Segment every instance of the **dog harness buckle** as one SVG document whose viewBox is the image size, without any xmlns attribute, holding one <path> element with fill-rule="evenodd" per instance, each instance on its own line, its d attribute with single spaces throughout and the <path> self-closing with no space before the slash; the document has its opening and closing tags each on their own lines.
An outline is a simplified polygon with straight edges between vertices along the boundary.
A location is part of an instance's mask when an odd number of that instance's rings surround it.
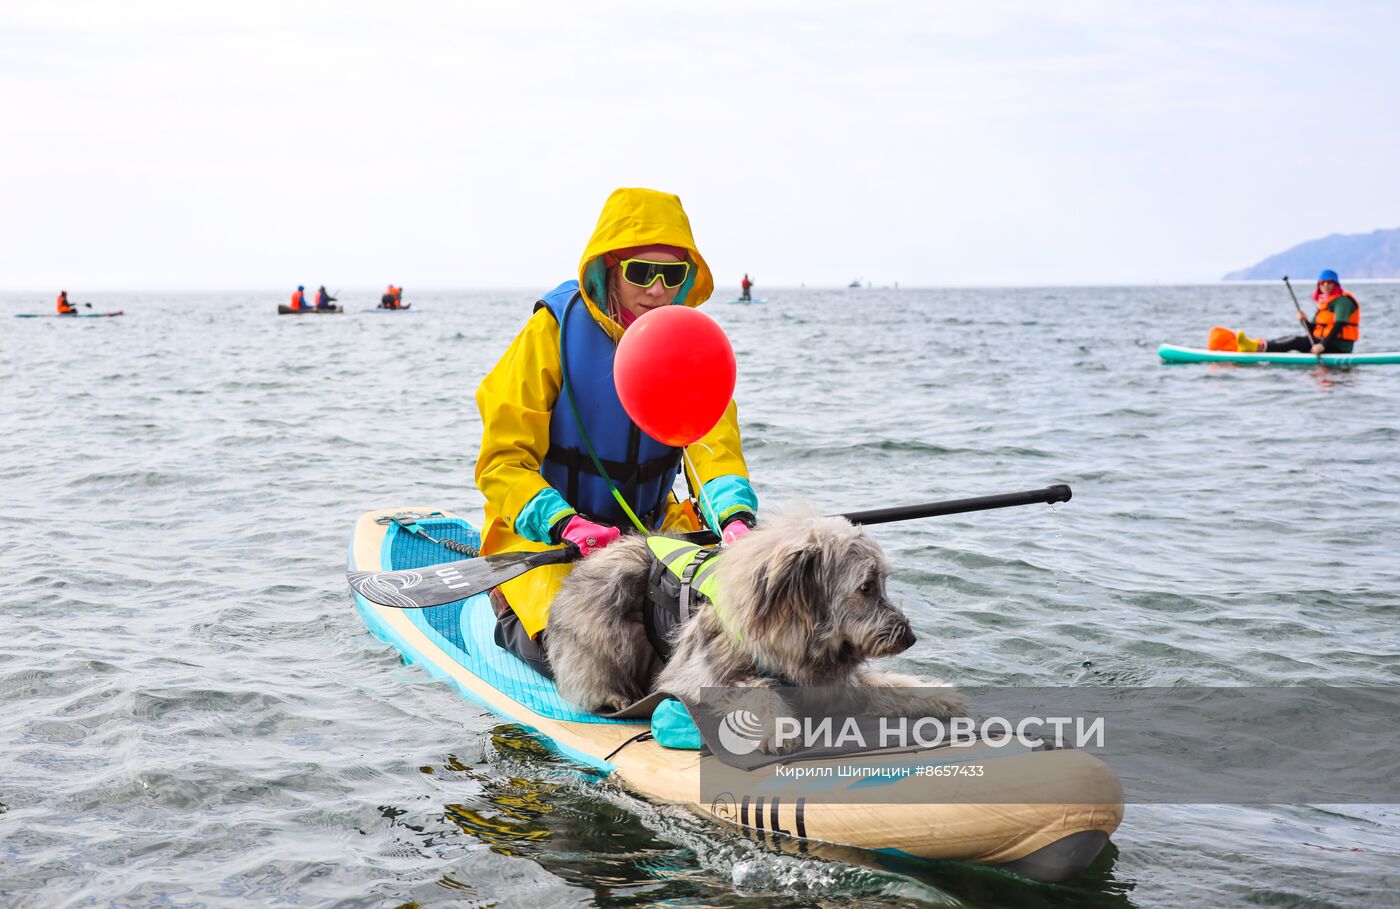
<svg viewBox="0 0 1400 909">
<path fill-rule="evenodd" d="M 689 620 L 691 612 L 690 608 L 691 600 L 692 582 L 699 569 L 709 559 L 721 551 L 717 548 L 704 549 L 682 569 L 680 594 L 678 603 L 679 615 L 682 625 Z"/>
</svg>

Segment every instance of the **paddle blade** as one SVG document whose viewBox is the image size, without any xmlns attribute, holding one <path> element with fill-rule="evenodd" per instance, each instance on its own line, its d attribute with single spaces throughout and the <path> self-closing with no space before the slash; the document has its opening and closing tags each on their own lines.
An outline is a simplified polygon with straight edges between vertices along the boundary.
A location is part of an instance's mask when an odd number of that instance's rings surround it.
<svg viewBox="0 0 1400 909">
<path fill-rule="evenodd" d="M 578 557 L 577 547 L 572 547 L 535 553 L 505 553 L 402 570 L 374 572 L 347 572 L 347 579 L 352 589 L 369 601 L 388 607 L 404 609 L 425 608 L 447 604 L 481 593 L 537 567 L 568 562 Z"/>
</svg>

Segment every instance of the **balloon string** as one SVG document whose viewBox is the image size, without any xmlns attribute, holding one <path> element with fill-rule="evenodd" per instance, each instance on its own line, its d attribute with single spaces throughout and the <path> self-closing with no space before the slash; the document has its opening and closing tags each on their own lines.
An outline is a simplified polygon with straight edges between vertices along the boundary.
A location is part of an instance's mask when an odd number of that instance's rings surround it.
<svg viewBox="0 0 1400 909">
<path fill-rule="evenodd" d="M 684 461 L 691 475 L 695 477 L 702 514 L 706 519 L 714 532 L 722 537 L 717 515 L 712 502 L 707 493 L 688 451 L 688 446 L 681 449 Z"/>
</svg>

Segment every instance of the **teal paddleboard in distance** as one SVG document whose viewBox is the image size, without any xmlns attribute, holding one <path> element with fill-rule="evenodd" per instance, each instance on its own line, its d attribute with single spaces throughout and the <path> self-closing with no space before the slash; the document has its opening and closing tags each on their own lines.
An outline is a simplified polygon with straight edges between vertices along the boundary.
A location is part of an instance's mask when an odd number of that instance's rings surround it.
<svg viewBox="0 0 1400 909">
<path fill-rule="evenodd" d="M 1162 344 L 1157 351 L 1162 361 L 1170 363 L 1193 363 L 1212 362 L 1246 364 L 1274 364 L 1296 366 L 1317 366 L 1319 357 L 1313 355 L 1294 352 L 1268 352 L 1258 353 L 1209 350 Z M 1377 352 L 1321 355 L 1322 366 L 1342 368 L 1361 365 L 1400 364 L 1400 351 Z"/>
<path fill-rule="evenodd" d="M 311 315 L 340 314 L 344 312 L 343 308 L 339 305 L 335 305 L 329 308 L 297 310 L 292 309 L 288 304 L 278 304 L 278 315 Z"/>
<path fill-rule="evenodd" d="M 737 299 L 726 301 L 727 303 L 738 304 L 763 304 L 767 302 L 765 298 L 753 298 L 748 300 L 741 299 Z"/>
</svg>

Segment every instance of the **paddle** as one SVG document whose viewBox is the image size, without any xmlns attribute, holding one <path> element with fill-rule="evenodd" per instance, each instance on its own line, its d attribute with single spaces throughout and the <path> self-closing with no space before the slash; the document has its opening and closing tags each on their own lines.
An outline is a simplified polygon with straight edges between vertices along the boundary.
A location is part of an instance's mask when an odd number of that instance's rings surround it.
<svg viewBox="0 0 1400 909">
<path fill-rule="evenodd" d="M 424 608 L 446 604 L 483 592 L 535 568 L 547 565 L 568 563 L 577 559 L 580 551 L 573 543 L 567 543 L 564 548 L 533 552 L 503 553 L 405 570 L 377 572 L 347 572 L 347 579 L 351 587 L 366 599 L 377 604 L 397 608 Z"/>
<path fill-rule="evenodd" d="M 490 589 L 537 567 L 571 562 L 579 558 L 579 549 L 569 542 L 564 548 L 533 552 L 504 553 L 404 570 L 372 572 L 347 571 L 347 580 L 354 590 L 369 601 L 393 608 L 425 608 L 454 602 Z M 874 524 L 1032 504 L 1070 501 L 1072 494 L 1069 485 L 1057 484 L 1043 489 L 857 512 L 837 515 L 857 524 Z"/>
<path fill-rule="evenodd" d="M 1305 328 L 1305 333 L 1309 340 L 1310 346 L 1315 346 L 1317 343 L 1312 334 L 1307 322 L 1306 315 L 1299 304 L 1289 281 L 1289 277 L 1286 274 L 1283 279 L 1295 307 Z M 1315 354 L 1319 364 L 1324 365 L 1320 354 Z"/>
</svg>

